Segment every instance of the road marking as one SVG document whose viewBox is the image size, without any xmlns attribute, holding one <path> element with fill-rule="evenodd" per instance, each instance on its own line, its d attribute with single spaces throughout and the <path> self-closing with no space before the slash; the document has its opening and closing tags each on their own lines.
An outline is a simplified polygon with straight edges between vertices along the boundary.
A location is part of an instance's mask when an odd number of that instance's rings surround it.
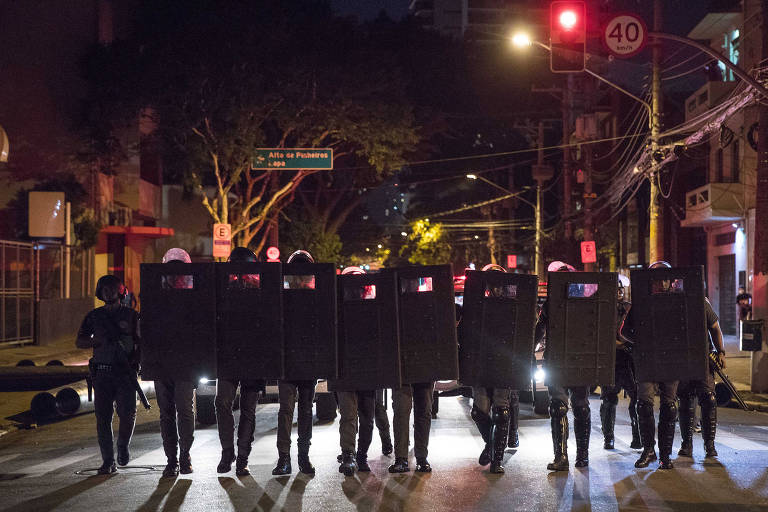
<svg viewBox="0 0 768 512">
<path fill-rule="evenodd" d="M 0 456 L 0 464 L 9 461 L 18 457 L 22 454 L 18 453 L 16 454 L 10 454 L 2 456 Z"/>
<path fill-rule="evenodd" d="M 715 441 L 735 450 L 762 451 L 768 451 L 768 445 L 761 443 L 755 442 L 737 435 L 727 434 L 716 435 Z"/>
<path fill-rule="evenodd" d="M 128 463 L 131 465 L 162 465 L 166 463 L 166 459 L 163 447 L 153 450 L 152 450 L 137 458 L 133 459 Z"/>
<path fill-rule="evenodd" d="M 41 463 L 18 470 L 17 473 L 25 474 L 25 477 L 38 477 L 54 471 L 61 468 L 81 461 L 90 458 L 94 457 L 95 454 L 91 453 L 84 454 L 82 453 L 78 455 L 70 455 L 58 457 Z"/>
</svg>

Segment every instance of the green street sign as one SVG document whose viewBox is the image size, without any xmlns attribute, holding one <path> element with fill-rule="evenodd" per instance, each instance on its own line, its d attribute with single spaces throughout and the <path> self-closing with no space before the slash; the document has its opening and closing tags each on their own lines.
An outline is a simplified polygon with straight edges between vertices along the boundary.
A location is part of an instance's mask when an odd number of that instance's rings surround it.
<svg viewBox="0 0 768 512">
<path fill-rule="evenodd" d="M 256 150 L 252 166 L 253 169 L 288 170 L 333 170 L 333 149 L 327 148 L 322 148 L 318 149 L 312 148 L 261 148 Z"/>
</svg>

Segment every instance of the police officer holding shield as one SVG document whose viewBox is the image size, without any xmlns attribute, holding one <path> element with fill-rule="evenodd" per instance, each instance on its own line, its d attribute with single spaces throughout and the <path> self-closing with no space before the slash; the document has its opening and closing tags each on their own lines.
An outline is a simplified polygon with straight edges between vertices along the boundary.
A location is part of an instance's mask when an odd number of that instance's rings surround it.
<svg viewBox="0 0 768 512">
<path fill-rule="evenodd" d="M 600 413 L 605 449 L 614 449 L 614 429 L 618 396 L 622 388 L 630 398 L 629 407 L 629 414 L 632 432 L 631 448 L 636 449 L 642 448 L 640 437 L 637 414 L 637 383 L 635 377 L 634 365 L 631 352 L 631 341 L 621 336 L 622 326 L 631 306 L 629 302 L 625 301 L 625 289 L 629 284 L 629 279 L 625 276 L 619 274 L 617 312 L 617 333 L 615 371 L 615 386 L 601 386 L 601 402 Z"/>
<path fill-rule="evenodd" d="M 708 371 L 705 380 L 686 381 L 679 383 L 678 394 L 680 406 L 679 419 L 682 441 L 681 447 L 678 453 L 679 456 L 691 457 L 693 449 L 692 441 L 695 415 L 695 400 L 698 396 L 698 401 L 701 407 L 701 432 L 705 450 L 705 456 L 709 458 L 718 456 L 714 443 L 717 424 L 717 406 L 714 389 L 714 362 L 710 358 Z M 709 340 L 720 365 L 725 368 L 725 354 L 722 335 L 717 314 L 715 313 L 709 300 L 705 296 L 705 314 Z"/>
<path fill-rule="evenodd" d="M 176 379 L 161 379 L 155 381 L 155 389 L 160 415 L 160 426 L 164 449 L 167 459 L 167 464 L 163 471 L 163 477 L 176 477 L 179 473 L 188 474 L 193 472 L 190 454 L 190 450 L 194 439 L 195 419 L 194 406 L 196 382 Z M 191 259 L 188 253 L 180 248 L 172 248 L 167 251 L 162 259 L 162 263 L 191 263 Z M 180 289 L 192 288 L 193 284 L 190 276 L 178 275 L 180 276 L 166 276 L 163 286 Z"/>
<path fill-rule="evenodd" d="M 292 473 L 290 450 L 294 408 L 298 401 L 298 462 L 300 471 L 305 474 L 313 475 L 315 471 L 308 454 L 312 435 L 312 410 L 317 380 L 290 381 L 282 380 L 278 382 L 279 404 L 277 436 L 278 462 L 272 472 L 273 475 L 284 475 Z M 309 252 L 302 250 L 297 250 L 289 256 L 286 263 L 314 263 L 314 260 Z"/>
<path fill-rule="evenodd" d="M 265 381 L 257 379 L 246 379 L 240 380 L 217 378 L 215 405 L 219 436 L 222 448 L 221 459 L 217 467 L 217 473 L 225 473 L 230 471 L 232 463 L 236 461 L 236 476 L 244 476 L 250 474 L 248 467 L 248 458 L 254 437 L 255 425 L 255 410 L 260 396 L 265 390 Z M 236 247 L 231 252 L 228 261 L 233 262 L 258 262 L 257 257 L 252 251 L 244 247 Z M 245 288 L 259 285 L 254 281 L 258 276 L 244 274 L 231 277 L 227 287 L 234 288 Z M 234 440 L 234 425 L 233 404 L 238 386 L 240 387 L 240 416 L 237 433 L 237 456 L 235 459 Z"/>
<path fill-rule="evenodd" d="M 574 430 L 577 447 L 575 467 L 585 467 L 589 464 L 588 453 L 591 425 L 590 409 L 588 400 L 589 392 L 589 386 L 581 386 L 568 388 L 557 385 L 549 385 L 550 402 L 549 409 L 551 420 L 551 429 L 554 452 L 554 461 L 547 465 L 547 470 L 560 471 L 569 471 L 569 463 L 567 451 L 567 442 L 569 435 L 569 429 L 567 416 L 569 395 L 574 417 Z M 548 304 L 546 301 L 542 306 L 536 328 L 536 342 L 545 344 L 544 359 L 546 365 L 547 354 L 546 341 L 548 318 Z M 548 271 L 575 271 L 575 267 L 559 261 L 554 261 L 548 267 Z"/>
</svg>

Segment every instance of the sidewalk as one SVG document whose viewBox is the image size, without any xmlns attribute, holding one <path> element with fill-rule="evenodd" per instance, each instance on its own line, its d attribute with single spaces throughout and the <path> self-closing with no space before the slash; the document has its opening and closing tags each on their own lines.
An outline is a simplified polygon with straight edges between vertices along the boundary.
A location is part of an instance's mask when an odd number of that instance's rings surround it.
<svg viewBox="0 0 768 512">
<path fill-rule="evenodd" d="M 764 412 L 768 412 L 768 394 L 751 393 L 750 388 L 751 352 L 739 351 L 739 344 L 737 335 L 724 335 L 724 347 L 726 351 L 726 367 L 725 372 L 745 402 L 756 411 Z M 720 380 L 716 376 L 716 381 Z"/>
</svg>

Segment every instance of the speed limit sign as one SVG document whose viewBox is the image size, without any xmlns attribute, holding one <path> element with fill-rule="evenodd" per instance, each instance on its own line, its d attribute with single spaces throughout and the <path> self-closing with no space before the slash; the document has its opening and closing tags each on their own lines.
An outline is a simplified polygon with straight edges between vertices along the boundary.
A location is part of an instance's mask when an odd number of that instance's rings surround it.
<svg viewBox="0 0 768 512">
<path fill-rule="evenodd" d="M 624 13 L 616 15 L 606 24 L 603 33 L 603 41 L 606 46 L 613 55 L 620 58 L 625 58 L 633 56 L 642 50 L 647 39 L 648 34 L 646 25 L 638 15 Z"/>
</svg>

